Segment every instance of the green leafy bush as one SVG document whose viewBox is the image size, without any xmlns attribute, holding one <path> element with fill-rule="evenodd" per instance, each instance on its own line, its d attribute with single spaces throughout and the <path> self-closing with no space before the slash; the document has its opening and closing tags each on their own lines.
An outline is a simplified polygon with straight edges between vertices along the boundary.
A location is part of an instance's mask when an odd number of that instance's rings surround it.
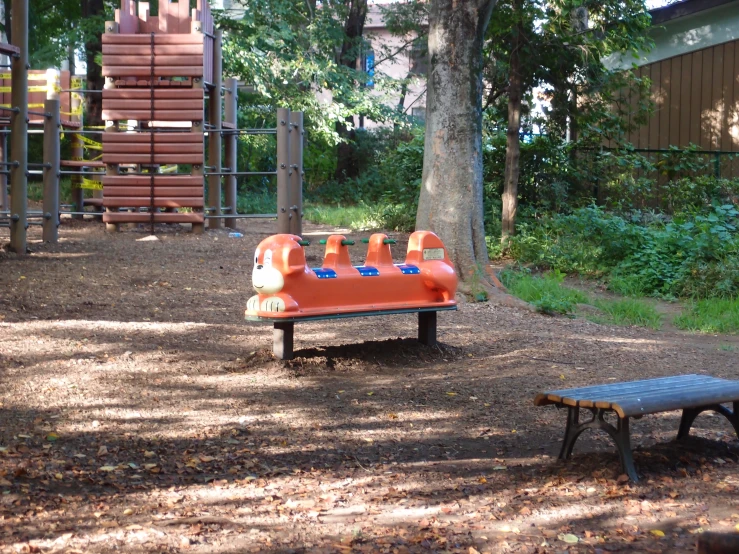
<svg viewBox="0 0 739 554">
<path fill-rule="evenodd" d="M 519 232 L 510 242 L 510 252 L 519 262 L 557 270 L 607 278 L 612 288 L 618 292 L 633 295 L 651 295 L 669 297 L 729 297 L 739 295 L 739 212 L 731 203 L 712 207 L 710 212 L 700 215 L 684 215 L 667 222 L 656 216 L 645 226 L 642 213 L 634 213 L 631 221 L 593 206 L 577 210 L 570 214 L 544 217 L 535 222 L 521 225 Z"/>
</svg>

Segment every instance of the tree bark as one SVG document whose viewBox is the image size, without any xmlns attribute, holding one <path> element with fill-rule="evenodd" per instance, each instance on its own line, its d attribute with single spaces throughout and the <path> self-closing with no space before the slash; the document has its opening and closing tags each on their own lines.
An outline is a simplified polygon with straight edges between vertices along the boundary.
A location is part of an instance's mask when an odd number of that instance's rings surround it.
<svg viewBox="0 0 739 554">
<path fill-rule="evenodd" d="M 522 14 L 522 0 L 515 0 L 513 7 L 519 19 L 513 40 L 509 68 L 507 143 L 504 176 L 504 188 L 502 196 L 502 240 L 515 233 L 515 224 L 517 209 L 517 200 L 520 169 L 520 122 L 523 88 L 521 69 L 520 49 L 522 44 L 523 25 L 521 20 Z"/>
<path fill-rule="evenodd" d="M 355 70 L 359 69 L 358 64 L 360 60 L 358 45 L 362 38 L 367 12 L 367 0 L 349 0 L 349 9 L 344 27 L 345 35 L 339 60 L 340 64 Z M 348 116 L 345 121 L 337 121 L 336 130 L 342 140 L 337 149 L 338 156 L 335 177 L 337 181 L 342 182 L 349 178 L 357 177 L 359 172 L 359 165 L 354 142 L 356 137 L 356 133 L 353 116 Z"/>
<path fill-rule="evenodd" d="M 460 279 L 460 290 L 475 288 L 479 281 L 487 282 L 488 259 L 483 220 L 482 133 L 482 49 L 484 35 L 496 0 L 431 0 L 429 19 L 429 44 L 430 66 L 427 90 L 425 147 L 421 188 L 415 229 L 433 231 L 442 238 Z"/>
<path fill-rule="evenodd" d="M 97 34 L 94 38 L 85 43 L 85 51 L 87 71 L 87 79 L 86 88 L 89 90 L 102 90 L 104 85 L 104 79 L 102 75 L 102 69 L 95 61 L 95 57 L 102 52 L 101 35 Z M 85 126 L 99 126 L 103 125 L 102 116 L 102 94 L 89 94 L 85 96 L 86 114 L 85 112 Z M 104 16 L 104 0 L 82 0 L 82 14 L 83 18 L 88 18 L 96 16 Z M 74 66 L 70 66 L 70 71 L 74 74 Z"/>
</svg>

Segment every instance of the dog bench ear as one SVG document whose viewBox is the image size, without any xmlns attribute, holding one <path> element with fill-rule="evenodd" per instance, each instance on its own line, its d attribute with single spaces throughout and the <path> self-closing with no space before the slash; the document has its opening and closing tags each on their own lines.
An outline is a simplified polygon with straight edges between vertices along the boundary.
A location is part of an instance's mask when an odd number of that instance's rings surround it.
<svg viewBox="0 0 739 554">
<path fill-rule="evenodd" d="M 284 266 L 282 269 L 285 274 L 291 274 L 305 271 L 306 263 L 305 253 L 303 247 L 295 243 L 283 246 L 283 254 Z"/>
</svg>

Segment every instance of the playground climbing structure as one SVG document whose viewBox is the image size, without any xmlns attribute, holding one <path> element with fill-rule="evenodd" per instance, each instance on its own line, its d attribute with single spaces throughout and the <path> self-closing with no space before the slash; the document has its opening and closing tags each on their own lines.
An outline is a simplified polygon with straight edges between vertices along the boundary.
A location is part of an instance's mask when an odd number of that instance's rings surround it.
<svg viewBox="0 0 739 554">
<path fill-rule="evenodd" d="M 133 0 L 121 0 L 121 9 L 115 11 L 115 22 L 107 22 L 102 39 L 104 88 L 102 106 L 106 129 L 103 135 L 103 161 L 107 168 L 103 180 L 103 219 L 110 231 L 121 223 L 192 223 L 194 231 L 201 231 L 205 220 L 204 199 L 205 150 L 204 145 L 205 119 L 204 103 L 206 90 L 220 111 L 220 41 L 214 33 L 213 19 L 206 0 L 198 0 L 196 9 L 189 10 L 189 1 L 160 0 L 156 17 L 150 16 L 148 3 Z M 167 163 L 190 168 L 189 172 L 163 174 L 158 170 Z M 214 71 L 218 74 L 218 87 L 213 84 Z"/>
</svg>

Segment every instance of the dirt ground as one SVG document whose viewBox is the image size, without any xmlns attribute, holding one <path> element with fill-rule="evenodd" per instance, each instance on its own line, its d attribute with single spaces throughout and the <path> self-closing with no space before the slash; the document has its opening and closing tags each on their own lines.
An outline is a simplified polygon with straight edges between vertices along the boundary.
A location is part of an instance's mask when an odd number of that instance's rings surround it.
<svg viewBox="0 0 739 554">
<path fill-rule="evenodd" d="M 723 416 L 700 415 L 690 439 L 674 443 L 680 413 L 672 412 L 631 422 L 639 484 L 630 484 L 622 477 L 616 452 L 607 434 L 585 433 L 568 463 L 557 461 L 566 413 L 532 404 L 537 391 L 687 373 L 739 379 L 739 338 L 597 325 L 582 319 L 554 318 L 485 303 L 462 303 L 458 311 L 439 314 L 439 347 L 424 347 L 415 341 L 416 319 L 405 315 L 297 324 L 295 360 L 282 363 L 271 356 L 271 327 L 244 321 L 254 247 L 274 230 L 274 222 L 240 223 L 244 238 L 229 238 L 227 230 L 195 236 L 183 229 L 157 228 L 158 241 L 144 241 L 146 229 L 105 235 L 100 222 L 64 223 L 59 245 L 42 245 L 36 228 L 31 228 L 31 254 L 22 258 L 0 250 L 0 552 L 271 552 L 490 552 L 610 552 L 671 553 L 694 552 L 697 534 L 704 530 L 739 531 L 739 441 Z M 332 230 L 307 224 L 309 263 L 319 266 L 322 249 L 316 241 Z M 394 252 L 403 257 L 406 237 L 400 236 Z M 363 246 L 354 246 L 356 264 L 361 262 Z M 7 229 L 1 229 L 0 243 L 7 243 Z"/>
</svg>

